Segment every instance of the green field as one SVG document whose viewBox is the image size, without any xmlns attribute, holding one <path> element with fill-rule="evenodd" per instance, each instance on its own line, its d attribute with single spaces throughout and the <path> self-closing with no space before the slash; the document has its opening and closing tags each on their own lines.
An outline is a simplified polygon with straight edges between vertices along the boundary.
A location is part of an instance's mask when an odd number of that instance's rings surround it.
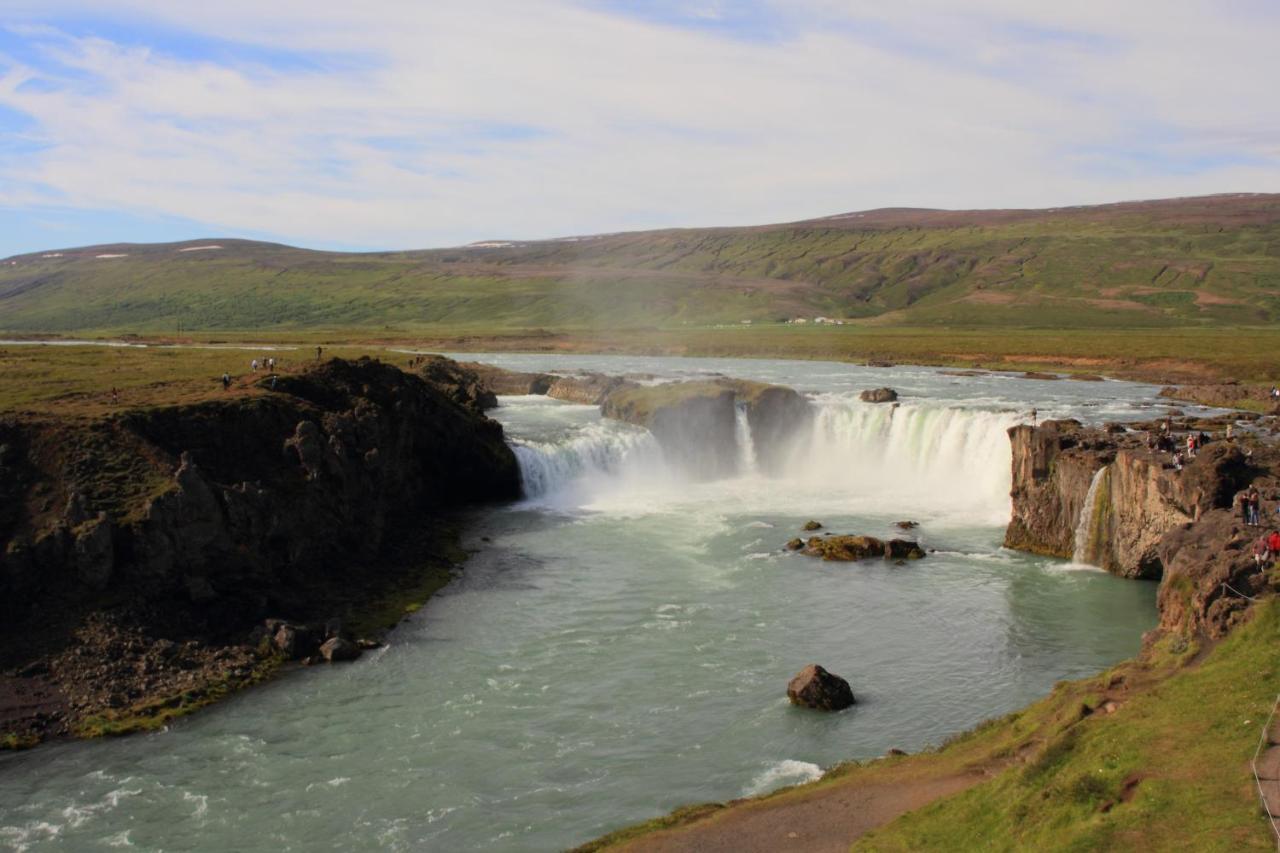
<svg viewBox="0 0 1280 853">
<path fill-rule="evenodd" d="M 0 261 L 0 329 L 11 333 L 198 334 L 251 330 L 275 333 L 356 329 L 398 337 L 453 331 L 680 329 L 825 317 L 868 324 L 997 328 L 1152 329 L 1270 325 L 1280 319 L 1280 195 L 1248 195 L 1035 211 L 878 211 L 776 226 L 673 230 L 441 250 L 358 254 L 318 252 L 265 243 L 217 239 L 177 244 L 121 245 L 39 252 Z"/>
</svg>

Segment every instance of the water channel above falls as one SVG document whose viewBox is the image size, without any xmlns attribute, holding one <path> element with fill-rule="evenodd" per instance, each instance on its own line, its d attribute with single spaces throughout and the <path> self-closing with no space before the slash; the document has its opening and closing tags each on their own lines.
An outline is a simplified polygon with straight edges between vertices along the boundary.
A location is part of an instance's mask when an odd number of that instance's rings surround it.
<svg viewBox="0 0 1280 853">
<path fill-rule="evenodd" d="M 467 539 L 476 552 L 458 579 L 390 637 L 390 645 L 352 665 L 305 669 L 151 735 L 118 740 L 62 744 L 0 757 L 0 848 L 67 850 L 556 850 L 690 802 L 733 798 L 812 778 L 836 761 L 922 747 L 1044 695 L 1056 680 L 1087 676 L 1137 651 L 1141 633 L 1155 624 L 1154 586 L 999 548 L 1009 511 L 1009 427 L 1030 410 L 1091 421 L 1147 417 L 1162 411 L 1151 387 L 1117 382 L 1036 381 L 1002 376 L 954 377 L 926 368 L 875 369 L 816 362 L 565 356 L 466 355 L 516 369 L 583 368 L 679 379 L 713 372 L 786 384 L 808 393 L 818 410 L 811 435 L 790 451 L 787 476 L 769 479 L 755 472 L 751 448 L 739 447 L 741 477 L 692 483 L 670 469 L 651 435 L 633 426 L 601 420 L 597 409 L 538 397 L 505 398 L 494 416 L 505 423 L 533 495 L 521 504 L 477 514 Z M 835 531 L 890 536 L 900 518 L 922 522 L 915 534 L 934 554 L 912 565 L 826 563 L 780 550 L 809 517 Z M 789 676 L 814 661 L 848 678 L 861 705 L 833 716 L 793 709 L 783 694 Z M 857 391 L 885 384 L 904 394 L 898 409 L 858 402 Z"/>
</svg>

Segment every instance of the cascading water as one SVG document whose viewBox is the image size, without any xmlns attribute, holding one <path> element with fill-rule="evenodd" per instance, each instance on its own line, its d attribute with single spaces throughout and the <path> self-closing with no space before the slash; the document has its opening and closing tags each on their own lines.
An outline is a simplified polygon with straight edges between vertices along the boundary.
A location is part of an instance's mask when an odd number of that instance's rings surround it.
<svg viewBox="0 0 1280 853">
<path fill-rule="evenodd" d="M 921 404 L 888 406 L 864 403 L 847 395 L 825 395 L 814 399 L 814 418 L 779 451 L 785 463 L 772 472 L 770 488 L 745 487 L 736 480 L 753 480 L 760 474 L 759 453 L 745 407 L 735 408 L 736 478 L 716 484 L 696 484 L 666 461 L 656 439 L 647 430 L 595 417 L 550 435 L 517 439 L 515 448 L 522 470 L 526 497 L 544 499 L 555 493 L 559 503 L 585 502 L 608 495 L 611 508 L 625 500 L 634 511 L 656 511 L 689 500 L 731 500 L 739 506 L 795 507 L 796 512 L 825 511 L 894 512 L 996 525 L 1005 523 L 1009 517 L 1011 476 L 1007 428 L 1017 421 L 1016 413 Z M 543 400 L 543 415 L 587 409 Z"/>
<path fill-rule="evenodd" d="M 1097 514 L 1097 503 L 1101 485 L 1109 470 L 1109 466 L 1102 466 L 1094 474 L 1082 505 L 1074 536 L 1073 563 L 1079 565 L 1096 565 L 1097 553 L 1094 521 Z"/>
<path fill-rule="evenodd" d="M 563 490 L 576 483 L 606 480 L 624 480 L 659 475 L 664 467 L 661 449 L 652 435 L 641 429 L 609 421 L 599 421 L 587 424 L 563 439 L 556 441 L 521 440 L 513 445 L 521 473 L 523 490 L 526 498 L 538 498 Z"/>
<path fill-rule="evenodd" d="M 750 476 L 758 473 L 758 466 L 756 452 L 747 410 L 745 406 L 740 406 L 735 407 L 735 437 L 738 455 L 738 473 L 743 476 Z"/>
<path fill-rule="evenodd" d="M 1010 510 L 1011 468 L 1007 429 L 1018 421 L 1016 413 L 915 404 L 892 406 L 869 404 L 844 396 L 831 395 L 815 400 L 817 410 L 809 435 L 796 442 L 789 455 L 789 471 L 813 484 L 848 482 L 855 491 L 901 509 L 960 510 L 997 524 L 1008 521 Z"/>
</svg>

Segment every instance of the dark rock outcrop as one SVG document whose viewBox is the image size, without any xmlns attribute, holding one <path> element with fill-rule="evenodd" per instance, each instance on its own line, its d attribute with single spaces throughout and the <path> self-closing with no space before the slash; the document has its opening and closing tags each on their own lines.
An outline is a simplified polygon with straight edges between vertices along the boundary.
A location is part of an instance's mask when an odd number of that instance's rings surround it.
<svg viewBox="0 0 1280 853">
<path fill-rule="evenodd" d="M 880 403 L 893 402 L 898 400 L 898 394 L 895 389 L 885 387 L 874 389 L 868 389 L 861 392 L 859 396 L 862 401 L 873 403 Z"/>
<path fill-rule="evenodd" d="M 330 663 L 354 661 L 361 656 L 362 652 L 358 645 L 340 637 L 332 637 L 320 645 L 319 653 L 322 658 Z"/>
<path fill-rule="evenodd" d="M 497 407 L 496 391 L 485 376 L 468 366 L 439 355 L 425 355 L 417 357 L 418 365 L 415 371 L 440 392 L 464 407 L 479 412 Z"/>
<path fill-rule="evenodd" d="M 498 424 L 478 413 L 485 401 L 478 378 L 447 364 L 426 365 L 432 381 L 371 359 L 332 360 L 277 379 L 275 391 L 125 412 L 91 420 L 29 416 L 0 420 L 0 490 L 5 498 L 0 517 L 0 670 L 57 655 L 79 623 L 108 607 L 123 629 L 215 649 L 243 645 L 253 624 L 271 612 L 302 621 L 278 624 L 268 637 L 272 653 L 296 660 L 315 654 L 325 634 L 302 627 L 320 601 L 349 600 L 385 581 L 386 553 L 411 531 L 426 530 L 440 514 L 470 503 L 518 498 L 519 468 Z M 169 684 L 165 677 L 139 675 L 140 683 Z M 218 653 L 201 656 L 215 672 Z M 58 681 L 56 689 L 81 691 Z"/>
<path fill-rule="evenodd" d="M 813 531 L 821 529 L 824 526 L 819 522 L 815 520 L 809 520 L 801 527 L 805 531 Z"/>
<path fill-rule="evenodd" d="M 916 541 L 902 539 L 893 539 L 885 542 L 885 559 L 904 560 L 915 560 L 923 558 L 927 555 Z"/>
<path fill-rule="evenodd" d="M 781 472 L 793 440 L 809 428 L 813 415 L 809 403 L 793 389 L 749 381 L 720 378 L 649 386 L 622 381 L 605 396 L 601 411 L 605 416 L 648 428 L 659 441 L 668 460 L 686 473 L 704 480 L 737 474 L 739 459 L 737 417 L 739 410 L 745 412 L 759 469 L 767 473 Z"/>
<path fill-rule="evenodd" d="M 787 696 L 792 704 L 819 710 L 836 711 L 852 706 L 856 701 L 850 686 L 846 680 L 829 672 L 821 666 L 814 664 L 805 667 L 790 680 L 787 687 Z"/>
<path fill-rule="evenodd" d="M 487 364 L 475 362 L 459 362 L 460 367 L 477 375 L 487 388 L 497 395 L 507 396 L 546 395 L 551 386 L 557 377 L 550 374 L 524 372 L 508 370 Z"/>
</svg>

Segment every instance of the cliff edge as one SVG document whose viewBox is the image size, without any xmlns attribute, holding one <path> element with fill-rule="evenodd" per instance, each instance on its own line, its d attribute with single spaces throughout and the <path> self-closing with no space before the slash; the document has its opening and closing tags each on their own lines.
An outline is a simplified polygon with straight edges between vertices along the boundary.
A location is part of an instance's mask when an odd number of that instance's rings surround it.
<svg viewBox="0 0 1280 853">
<path fill-rule="evenodd" d="M 519 470 L 499 425 L 481 414 L 486 400 L 475 377 L 434 361 L 416 376 L 375 360 L 322 362 L 298 374 L 260 381 L 256 393 L 84 418 L 15 415 L 0 420 L 0 702 L 0 734 L 13 744 L 61 733 L 90 733 L 85 721 L 188 702 L 197 694 L 224 691 L 261 675 L 264 660 L 315 654 L 306 637 L 347 634 L 333 616 L 405 579 L 391 576 L 389 560 L 416 537 L 428 539 L 446 513 L 470 503 L 511 499 L 519 495 Z M 405 562 L 420 567 L 433 555 L 406 553 Z M 262 644 L 264 623 L 273 634 Z"/>
</svg>

